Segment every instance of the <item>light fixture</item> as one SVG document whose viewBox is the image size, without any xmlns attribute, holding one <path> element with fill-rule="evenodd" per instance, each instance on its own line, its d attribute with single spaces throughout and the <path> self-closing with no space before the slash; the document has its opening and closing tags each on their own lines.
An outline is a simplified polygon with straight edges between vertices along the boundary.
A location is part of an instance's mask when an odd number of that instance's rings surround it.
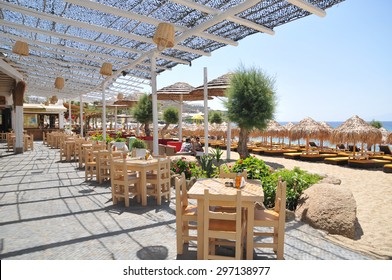
<svg viewBox="0 0 392 280">
<path fill-rule="evenodd" d="M 158 51 L 162 51 L 166 48 L 170 48 L 174 46 L 174 27 L 172 24 L 168 23 L 159 23 L 155 34 L 153 37 L 153 41 L 157 46 Z"/>
<path fill-rule="evenodd" d="M 27 43 L 22 41 L 16 41 L 12 51 L 14 53 L 23 56 L 28 56 L 29 54 L 29 48 Z"/>
<path fill-rule="evenodd" d="M 56 89 L 60 89 L 59 90 L 63 89 L 64 85 L 64 78 L 60 77 L 58 77 L 55 79 L 55 83 L 54 84 Z"/>
<path fill-rule="evenodd" d="M 304 0 L 287 0 L 287 2 L 311 13 L 316 15 L 320 17 L 324 17 L 326 16 L 326 12 L 323 10 L 314 5 L 313 5 L 308 2 Z"/>
<path fill-rule="evenodd" d="M 123 93 L 118 93 L 117 98 L 117 100 L 123 100 L 124 98 L 124 97 Z"/>
<path fill-rule="evenodd" d="M 101 75 L 110 76 L 112 75 L 112 64 L 107 62 L 104 62 L 100 70 L 100 73 Z"/>
<path fill-rule="evenodd" d="M 58 101 L 58 99 L 56 95 L 52 96 L 50 99 L 50 103 L 52 104 L 56 104 Z"/>
</svg>

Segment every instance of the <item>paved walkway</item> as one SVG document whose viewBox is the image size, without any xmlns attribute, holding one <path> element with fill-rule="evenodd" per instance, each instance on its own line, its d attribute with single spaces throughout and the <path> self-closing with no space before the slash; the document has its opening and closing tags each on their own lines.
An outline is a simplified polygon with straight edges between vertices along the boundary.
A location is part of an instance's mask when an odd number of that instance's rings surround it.
<svg viewBox="0 0 392 280">
<path fill-rule="evenodd" d="M 156 207 L 155 200 L 148 200 L 148 207 L 143 207 L 131 200 L 131 207 L 126 208 L 121 204 L 113 206 L 111 200 L 110 183 L 99 185 L 93 182 L 84 182 L 84 170 L 79 170 L 77 163 L 60 162 L 58 150 L 49 148 L 36 141 L 34 150 L 16 155 L 7 152 L 5 144 L 0 143 L 0 259 L 77 260 L 104 260 L 115 259 L 126 260 L 181 259 L 196 259 L 196 253 L 194 244 L 185 250 L 185 254 L 180 256 L 176 255 L 175 210 L 174 192 L 171 201 Z M 291 221 L 286 224 L 285 259 L 301 260 L 370 259 L 372 258 L 332 243 L 324 237 L 324 233 L 298 221 Z M 260 259 L 269 258 L 269 254 L 260 255 L 255 253 L 255 257 Z"/>
</svg>

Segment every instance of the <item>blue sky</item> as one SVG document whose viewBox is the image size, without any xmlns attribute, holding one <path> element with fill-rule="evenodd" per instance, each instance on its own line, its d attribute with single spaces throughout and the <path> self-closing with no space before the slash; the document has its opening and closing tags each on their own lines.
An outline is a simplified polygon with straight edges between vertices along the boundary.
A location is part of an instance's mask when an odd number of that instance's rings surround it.
<svg viewBox="0 0 392 280">
<path fill-rule="evenodd" d="M 237 68 L 241 63 L 246 67 L 256 67 L 275 77 L 278 103 L 275 119 L 279 121 L 298 121 L 308 116 L 318 121 L 343 121 L 355 114 L 366 120 L 392 121 L 392 92 L 391 88 L 392 76 L 392 18 L 389 13 L 392 9 L 392 0 L 347 0 L 342 3 L 326 10 L 327 16 L 323 18 L 312 15 L 278 27 L 274 29 L 276 33 L 274 36 L 258 33 L 241 40 L 238 47 L 227 46 L 212 53 L 210 57 L 203 57 L 193 61 L 191 66 L 178 65 L 171 71 L 166 71 L 157 77 L 158 89 L 176 82 L 186 82 L 194 86 L 203 85 L 203 68 L 207 67 L 209 81 Z M 211 109 L 225 109 L 219 100 L 212 100 L 208 104 Z"/>
</svg>

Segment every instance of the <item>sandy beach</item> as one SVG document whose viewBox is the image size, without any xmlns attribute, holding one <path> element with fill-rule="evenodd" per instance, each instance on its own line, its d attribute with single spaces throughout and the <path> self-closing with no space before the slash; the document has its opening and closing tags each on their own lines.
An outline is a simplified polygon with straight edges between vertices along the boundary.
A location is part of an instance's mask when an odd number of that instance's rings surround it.
<svg viewBox="0 0 392 280">
<path fill-rule="evenodd" d="M 269 165 L 275 167 L 283 167 L 288 169 L 292 169 L 296 166 L 308 171 L 340 179 L 342 187 L 350 189 L 357 203 L 357 216 L 359 227 L 355 229 L 357 235 L 355 240 L 350 239 L 342 236 L 326 234 L 327 238 L 342 245 L 367 254 L 380 259 L 392 259 L 392 174 L 385 173 L 381 170 L 375 170 L 357 169 L 320 163 L 314 163 L 276 157 L 261 156 L 256 155 Z M 238 153 L 231 152 L 231 160 L 238 159 Z M 223 155 L 226 157 L 226 150 Z"/>
</svg>

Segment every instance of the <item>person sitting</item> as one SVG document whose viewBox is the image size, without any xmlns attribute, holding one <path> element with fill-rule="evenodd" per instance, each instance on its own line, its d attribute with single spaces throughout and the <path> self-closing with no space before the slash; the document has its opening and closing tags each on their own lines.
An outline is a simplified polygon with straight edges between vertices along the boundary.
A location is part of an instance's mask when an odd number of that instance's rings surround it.
<svg viewBox="0 0 392 280">
<path fill-rule="evenodd" d="M 197 139 L 193 142 L 192 155 L 196 156 L 198 153 L 196 152 L 204 152 L 204 150 L 202 144 L 200 142 L 200 138 L 198 137 L 195 138 Z"/>
<path fill-rule="evenodd" d="M 191 152 L 193 147 L 191 141 L 192 140 L 188 137 L 185 142 L 183 142 L 181 147 L 180 152 Z"/>
</svg>

